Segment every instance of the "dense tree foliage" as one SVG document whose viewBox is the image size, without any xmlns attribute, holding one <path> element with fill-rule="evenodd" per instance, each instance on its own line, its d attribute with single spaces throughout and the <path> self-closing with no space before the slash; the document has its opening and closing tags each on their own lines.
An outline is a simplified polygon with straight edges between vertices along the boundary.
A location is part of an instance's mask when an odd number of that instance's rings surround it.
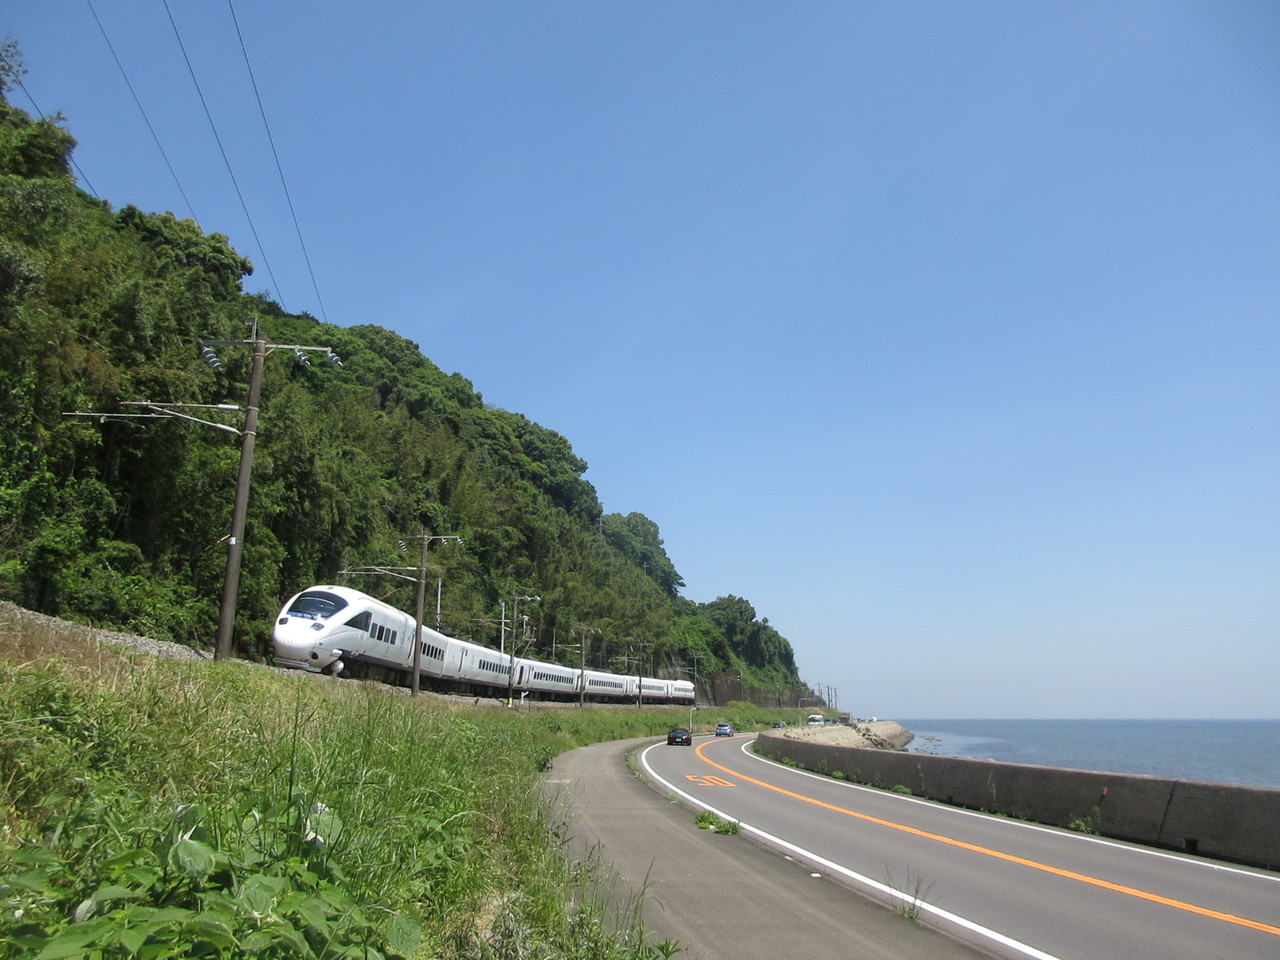
<svg viewBox="0 0 1280 960">
<path fill-rule="evenodd" d="M 310 584 L 343 580 L 343 571 L 368 565 L 413 565 L 418 554 L 397 545 L 421 532 L 462 536 L 464 546 L 432 544 L 430 575 L 441 583 L 441 624 L 446 631 L 494 643 L 500 600 L 535 594 L 542 602 L 525 604 L 538 652 L 575 664 L 585 648 L 598 666 L 636 655 L 660 673 L 696 665 L 701 677 L 732 670 L 761 692 L 799 684 L 790 644 L 736 596 L 700 606 L 679 596 L 682 583 L 653 521 L 637 513 L 606 515 L 567 439 L 519 415 L 489 406 L 466 378 L 439 370 L 414 344 L 379 326 L 336 327 L 284 312 L 272 300 L 241 288 L 252 267 L 220 234 L 205 234 L 196 223 L 127 206 L 117 211 L 77 189 L 68 169 L 74 141 L 55 119 L 35 120 L 0 97 L 0 595 L 34 609 L 204 647 L 215 632 L 239 448 L 235 435 L 182 420 L 66 416 L 139 411 L 125 402 L 244 404 L 250 361 L 249 346 L 219 349 L 226 368 L 216 372 L 198 356 L 201 340 L 246 341 L 254 323 L 272 343 L 331 346 L 345 364 L 299 367 L 280 354 L 266 362 L 236 633 L 239 651 L 252 657 L 265 650 L 273 616 L 286 596 Z M 368 577 L 355 584 L 411 610 L 414 586 L 392 578 Z M 238 427 L 237 413 L 200 413 Z"/>
</svg>

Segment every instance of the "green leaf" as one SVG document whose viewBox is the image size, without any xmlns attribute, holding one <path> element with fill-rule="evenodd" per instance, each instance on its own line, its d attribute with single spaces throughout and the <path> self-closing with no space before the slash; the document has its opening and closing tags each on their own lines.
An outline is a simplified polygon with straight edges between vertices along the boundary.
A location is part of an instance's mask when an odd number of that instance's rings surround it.
<svg viewBox="0 0 1280 960">
<path fill-rule="evenodd" d="M 175 870 L 192 879 L 203 880 L 212 872 L 216 863 L 216 853 L 205 844 L 188 838 L 177 841 L 169 850 L 169 864 Z"/>
<path fill-rule="evenodd" d="M 109 869 L 113 869 L 138 860 L 148 859 L 154 856 L 150 850 L 143 848 L 132 849 L 106 859 L 102 863 L 103 867 Z"/>
<path fill-rule="evenodd" d="M 185 925 L 182 931 L 184 939 L 191 941 L 201 941 L 222 949 L 230 949 L 235 947 L 237 942 L 233 932 L 227 924 L 207 916 L 201 916 Z"/>
<path fill-rule="evenodd" d="M 414 957 L 422 940 L 422 929 L 421 924 L 411 918 L 400 914 L 396 914 L 391 917 L 387 932 L 388 943 L 392 950 L 405 957 Z"/>
<path fill-rule="evenodd" d="M 11 886 L 38 892 L 48 890 L 52 887 L 50 881 L 51 873 L 48 869 L 28 870 L 20 874 L 10 876 L 6 878 L 6 883 Z"/>
<path fill-rule="evenodd" d="M 142 948 L 150 934 L 148 930 L 139 928 L 129 928 L 118 931 L 118 939 L 121 945 L 132 954 L 137 954 Z"/>
<path fill-rule="evenodd" d="M 36 957 L 35 960 L 58 960 L 62 958 L 79 956 L 83 954 L 83 948 L 94 941 L 113 926 L 113 921 L 107 918 L 103 918 L 86 924 L 73 924 L 52 939 Z"/>
<path fill-rule="evenodd" d="M 316 897 L 309 897 L 294 906 L 294 913 L 306 923 L 307 927 L 326 938 L 330 935 L 331 926 L 329 920 L 330 914 L 322 900 Z"/>
<path fill-rule="evenodd" d="M 279 894 L 278 890 L 272 889 L 271 885 L 261 882 L 267 879 L 260 876 L 255 876 L 245 883 L 237 894 L 237 900 L 239 904 L 255 917 L 260 919 L 270 916 L 274 911 Z"/>
<path fill-rule="evenodd" d="M 126 887 L 115 885 L 109 885 L 100 888 L 92 894 L 91 900 L 95 903 L 100 903 L 108 900 L 119 899 L 136 899 L 141 898 L 143 894 Z"/>
</svg>

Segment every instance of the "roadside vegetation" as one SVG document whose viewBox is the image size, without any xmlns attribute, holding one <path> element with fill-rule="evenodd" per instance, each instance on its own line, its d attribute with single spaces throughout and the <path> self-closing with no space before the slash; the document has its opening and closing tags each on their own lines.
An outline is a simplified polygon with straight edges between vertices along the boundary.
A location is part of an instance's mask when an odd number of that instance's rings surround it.
<svg viewBox="0 0 1280 960">
<path fill-rule="evenodd" d="M 651 958 L 670 954 L 673 945 L 649 943 L 631 911 L 611 903 L 590 865 L 569 859 L 541 798 L 540 775 L 557 753 L 583 743 L 658 734 L 687 717 L 687 710 L 506 709 L 449 705 L 376 685 L 287 674 L 237 662 L 182 662 L 133 654 L 16 620 L 0 621 L 0 955 L 17 958 L 250 957 Z"/>
</svg>

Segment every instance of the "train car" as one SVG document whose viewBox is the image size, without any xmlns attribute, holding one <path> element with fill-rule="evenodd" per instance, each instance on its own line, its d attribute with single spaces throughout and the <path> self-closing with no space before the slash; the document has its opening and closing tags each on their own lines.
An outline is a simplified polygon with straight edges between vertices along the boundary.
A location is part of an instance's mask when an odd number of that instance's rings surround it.
<svg viewBox="0 0 1280 960">
<path fill-rule="evenodd" d="M 580 688 L 579 679 L 582 670 L 527 658 L 517 658 L 515 689 L 532 692 L 562 700 L 570 699 L 578 694 Z"/>
<path fill-rule="evenodd" d="M 673 702 L 691 705 L 695 702 L 695 686 L 691 681 L 683 680 L 676 680 L 672 682 L 672 690 L 671 694 Z"/>
<path fill-rule="evenodd" d="M 636 695 L 636 677 L 620 675 L 590 669 L 582 671 L 586 697 L 590 699 L 609 700 L 634 699 Z"/>
<path fill-rule="evenodd" d="M 646 702 L 667 702 L 670 698 L 670 687 L 671 681 L 651 678 L 642 678 L 640 685 L 641 695 Z"/>
<path fill-rule="evenodd" d="M 469 641 L 453 639 L 452 643 L 459 653 L 458 669 L 443 679 L 458 681 L 463 687 L 464 692 L 476 692 L 475 687 L 487 688 L 484 692 L 494 688 L 506 688 L 510 682 L 511 672 L 511 658 L 506 654 Z"/>
</svg>

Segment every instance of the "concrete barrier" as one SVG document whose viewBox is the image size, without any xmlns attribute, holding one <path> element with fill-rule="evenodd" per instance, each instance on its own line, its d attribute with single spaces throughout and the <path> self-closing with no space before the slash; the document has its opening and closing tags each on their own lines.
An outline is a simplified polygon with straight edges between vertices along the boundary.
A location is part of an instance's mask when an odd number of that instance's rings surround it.
<svg viewBox="0 0 1280 960">
<path fill-rule="evenodd" d="M 1051 825 L 1083 829 L 1105 836 L 1273 869 L 1280 869 L 1280 790 L 919 754 L 843 746 L 789 738 L 765 732 L 758 735 L 756 751 L 772 759 L 793 763 L 806 769 L 885 789 L 908 788 L 913 795 L 976 810 L 982 810 Z"/>
</svg>

